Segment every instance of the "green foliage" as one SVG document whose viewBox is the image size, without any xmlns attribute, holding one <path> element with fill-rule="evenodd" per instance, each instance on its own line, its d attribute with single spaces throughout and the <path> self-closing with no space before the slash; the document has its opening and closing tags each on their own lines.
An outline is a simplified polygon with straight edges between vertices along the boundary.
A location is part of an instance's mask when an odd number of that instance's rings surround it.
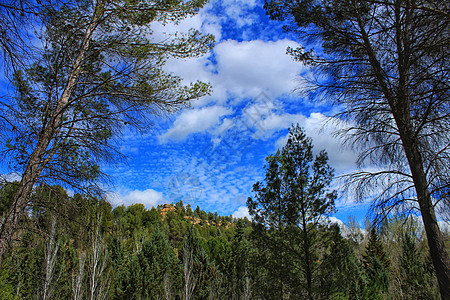
<svg viewBox="0 0 450 300">
<path fill-rule="evenodd" d="M 380 219 L 393 211 L 409 214 L 413 207 L 419 207 L 428 236 L 429 249 L 440 287 L 442 299 L 450 299 L 450 259 L 444 243 L 443 235 L 437 224 L 437 217 L 434 209 L 440 202 L 448 211 L 448 175 L 450 168 L 448 163 L 450 138 L 447 134 L 450 130 L 448 70 L 450 49 L 448 4 L 433 0 L 416 1 L 330 0 L 305 0 L 293 1 L 265 0 L 266 11 L 272 19 L 283 21 L 285 30 L 298 36 L 301 44 L 308 48 L 287 49 L 294 59 L 311 66 L 315 74 L 310 95 L 316 100 L 326 99 L 340 106 L 336 119 L 352 125 L 337 131 L 347 143 L 359 150 L 358 164 L 363 167 L 368 164 L 376 166 L 372 171 L 358 170 L 347 176 L 347 187 L 356 200 L 366 200 L 368 196 L 372 198 L 374 216 Z"/>
<path fill-rule="evenodd" d="M 315 226 L 322 218 L 331 214 L 334 210 L 334 201 L 337 192 L 328 190 L 334 171 L 327 163 L 328 157 L 325 151 L 319 152 L 313 163 L 312 144 L 311 139 L 306 137 L 302 129 L 298 125 L 290 129 L 287 143 L 282 150 L 266 158 L 267 163 L 266 168 L 265 184 L 258 182 L 252 187 L 255 194 L 255 199 L 249 198 L 247 203 L 250 213 L 256 222 L 270 228 L 280 229 L 289 226 L 300 226 L 304 229 L 307 223 L 312 222 Z"/>
<path fill-rule="evenodd" d="M 128 297 L 130 296 L 136 299 L 150 299 L 165 298 L 167 292 L 173 289 L 172 285 L 174 281 L 177 264 L 176 256 L 165 234 L 160 229 L 156 229 L 151 238 L 144 241 L 141 247 L 132 259 L 130 273 L 131 271 L 130 285 L 134 288 L 124 293 Z M 167 290 L 164 289 L 166 285 Z"/>
<path fill-rule="evenodd" d="M 402 252 L 400 258 L 401 282 L 401 288 L 405 299 L 437 299 L 435 283 L 433 282 L 434 276 L 433 272 L 421 256 L 417 248 L 414 238 L 410 234 L 404 233 L 402 241 Z"/>
<path fill-rule="evenodd" d="M 91 280 L 97 277 L 98 287 L 93 294 L 111 299 L 167 299 L 186 298 L 187 284 L 191 287 L 189 299 L 286 299 L 307 299 L 309 295 L 305 267 L 308 261 L 312 267 L 312 298 L 317 299 L 380 299 L 402 297 L 406 299 L 437 299 L 437 285 L 425 254 L 427 249 L 415 245 L 424 243 L 417 227 L 416 242 L 402 234 L 399 239 L 386 237 L 397 237 L 395 223 L 386 223 L 382 239 L 377 232 L 369 234 L 363 260 L 358 257 L 358 247 L 364 247 L 364 240 L 343 237 L 338 225 L 308 223 L 309 260 L 305 260 L 305 245 L 301 228 L 291 225 L 280 229 L 262 227 L 245 219 L 226 218 L 213 213 L 215 220 L 230 220 L 228 224 L 207 220 L 199 223 L 198 219 L 185 216 L 186 208 L 179 203 L 163 213 L 162 207 L 149 209 L 141 205 L 119 206 L 113 209 L 109 204 L 91 197 L 75 194 L 72 198 L 58 186 L 41 186 L 35 191 L 30 212 L 23 221 L 24 228 L 0 269 L 1 296 L 5 299 L 32 299 L 42 296 L 53 219 L 57 224 L 53 239 L 59 246 L 55 256 L 54 274 L 49 292 L 50 299 L 73 299 L 76 282 L 80 278 L 79 295 L 85 299 L 91 296 Z M 95 277 L 93 269 L 95 240 L 97 242 L 99 267 Z M 59 203 L 72 203 L 59 207 L 51 206 Z M 391 250 L 388 254 L 384 251 L 387 244 Z M 400 283 L 394 289 L 393 281 Z M 196 213 L 204 214 L 200 207 Z M 66 211 L 67 206 L 75 209 Z M 388 265 L 388 271 L 381 261 Z"/>
<path fill-rule="evenodd" d="M 23 11 L 25 18 L 11 18 L 4 36 L 17 35 L 42 43 L 29 45 L 19 38 L 13 49 L 27 55 L 22 64 L 14 64 L 15 60 L 9 60 L 13 65 L 11 74 L 6 74 L 11 84 L 0 102 L 0 145 L 5 163 L 9 168 L 8 172 L 16 172 L 27 180 L 20 181 L 17 191 L 12 199 L 14 210 L 5 218 L 0 236 L 0 262 L 12 239 L 20 219 L 15 216 L 24 214 L 35 185 L 43 183 L 58 184 L 76 191 L 93 194 L 102 192 L 99 183 L 107 177 L 100 169 L 101 164 L 118 162 L 124 159 L 114 138 L 119 136 L 127 128 L 134 130 L 148 130 L 155 114 L 171 113 L 189 104 L 190 100 L 209 94 L 211 89 L 209 84 L 200 82 L 191 83 L 185 86 L 180 78 L 163 70 L 168 58 L 182 58 L 202 56 L 213 47 L 214 37 L 195 30 L 174 34 L 160 40 L 153 37 L 151 27 L 154 22 L 175 23 L 195 14 L 207 2 L 203 0 L 173 1 L 154 1 L 150 0 L 114 1 L 74 0 L 63 3 L 58 0 L 30 2 L 26 1 L 27 10 L 14 1 L 7 5 L 0 5 L 0 24 L 4 23 L 8 16 L 16 10 Z M 11 51 L 10 42 L 2 39 L 0 51 Z M 14 57 L 16 53 L 5 54 Z"/>
<path fill-rule="evenodd" d="M 365 280 L 363 266 L 356 256 L 354 246 L 350 240 L 344 239 L 341 235 L 340 229 L 338 225 L 334 224 L 321 230 L 319 239 L 323 245 L 322 249 L 323 253 L 319 259 L 320 263 L 317 276 L 318 283 L 317 294 L 319 299 L 332 299 L 341 297 L 343 299 L 364 299 L 363 292 L 365 286 L 364 282 Z"/>
<path fill-rule="evenodd" d="M 390 261 L 385 251 L 382 243 L 375 227 L 372 227 L 369 234 L 369 239 L 368 243 L 366 247 L 366 252 L 363 256 L 363 260 L 364 268 L 366 272 L 367 276 L 369 282 L 367 286 L 366 294 L 375 299 L 381 296 L 382 293 L 387 291 L 390 283 L 389 269 L 390 267 Z"/>
<path fill-rule="evenodd" d="M 6 183 L 6 184 L 0 187 L 0 216 L 3 216 L 4 213 L 7 212 L 11 205 L 12 204 L 14 195 L 18 186 L 18 182 L 16 181 L 11 183 Z"/>
<path fill-rule="evenodd" d="M 10 266 L 8 261 L 6 261 L 3 266 L 2 271 L 0 274 L 0 298 L 6 300 L 19 300 L 20 298 L 17 294 L 17 288 L 13 283 L 9 270 Z"/>
<path fill-rule="evenodd" d="M 322 151 L 313 159 L 311 139 L 306 137 L 302 129 L 298 125 L 291 127 L 286 145 L 274 155 L 267 157 L 266 174 L 264 183 L 257 182 L 253 187 L 255 194 L 255 199 L 249 198 L 247 204 L 255 225 L 255 239 L 261 248 L 260 255 L 262 260 L 266 261 L 267 275 L 274 286 L 265 290 L 270 293 L 269 297 L 282 299 L 291 295 L 311 298 L 320 290 L 315 279 L 315 272 L 320 268 L 320 263 L 327 255 L 320 249 L 324 247 L 319 241 L 319 224 L 334 211 L 335 191 L 329 191 L 329 186 L 333 177 L 333 169 L 327 164 L 328 158 L 326 152 Z"/>
</svg>

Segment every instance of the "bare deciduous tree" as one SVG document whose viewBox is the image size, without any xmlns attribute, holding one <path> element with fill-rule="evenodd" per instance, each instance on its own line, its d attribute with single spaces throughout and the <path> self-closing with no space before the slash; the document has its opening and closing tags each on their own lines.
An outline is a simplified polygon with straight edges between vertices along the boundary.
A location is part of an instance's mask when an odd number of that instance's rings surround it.
<svg viewBox="0 0 450 300">
<path fill-rule="evenodd" d="M 76 273 L 72 274 L 72 287 L 73 299 L 76 300 L 81 300 L 83 297 L 83 284 L 85 268 L 86 258 L 86 254 L 84 251 L 80 251 L 78 257 L 78 269 Z"/>
<path fill-rule="evenodd" d="M 193 298 L 194 293 L 197 283 L 199 275 L 196 271 L 196 264 L 195 249 L 195 241 L 194 232 L 192 227 L 188 232 L 184 240 L 183 247 L 183 271 L 184 277 L 183 294 L 185 300 L 189 300 Z"/>
<path fill-rule="evenodd" d="M 57 224 L 56 217 L 53 217 L 52 220 L 50 232 L 47 243 L 45 261 L 45 277 L 43 289 L 42 300 L 51 299 L 53 290 L 53 286 L 55 283 L 53 280 L 54 274 L 57 255 L 59 248 L 59 243 L 56 239 L 56 232 Z"/>
<path fill-rule="evenodd" d="M 91 300 L 100 299 L 106 299 L 108 292 L 108 272 L 107 268 L 108 264 L 108 252 L 100 230 L 101 216 L 98 216 L 96 225 L 91 237 L 91 248 L 89 249 L 88 256 L 89 285 L 89 295 Z"/>
</svg>

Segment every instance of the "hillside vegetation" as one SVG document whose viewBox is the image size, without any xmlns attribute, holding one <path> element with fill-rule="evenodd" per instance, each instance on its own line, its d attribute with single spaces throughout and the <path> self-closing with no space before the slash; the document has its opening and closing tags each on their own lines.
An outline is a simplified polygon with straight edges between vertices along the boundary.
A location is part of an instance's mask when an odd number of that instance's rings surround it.
<svg viewBox="0 0 450 300">
<path fill-rule="evenodd" d="M 301 248 L 290 247 L 296 242 L 289 230 L 277 231 L 259 226 L 245 218 L 239 219 L 201 210 L 179 202 L 147 209 L 142 203 L 112 208 L 109 203 L 77 194 L 70 198 L 60 186 L 42 186 L 35 191 L 27 213 L 21 220 L 21 230 L 17 232 L 12 246 L 2 266 L 0 276 L 0 299 L 306 299 L 305 278 Z M 335 224 L 325 223 L 315 228 L 314 245 L 310 254 L 316 260 L 312 276 L 312 296 L 316 299 L 438 299 L 438 288 L 429 259 L 424 232 L 412 217 L 391 219 L 378 228 L 368 226 L 366 235 L 352 219 L 342 229 Z M 1 191 L 1 214 L 7 206 L 16 184 L 8 184 Z"/>
</svg>

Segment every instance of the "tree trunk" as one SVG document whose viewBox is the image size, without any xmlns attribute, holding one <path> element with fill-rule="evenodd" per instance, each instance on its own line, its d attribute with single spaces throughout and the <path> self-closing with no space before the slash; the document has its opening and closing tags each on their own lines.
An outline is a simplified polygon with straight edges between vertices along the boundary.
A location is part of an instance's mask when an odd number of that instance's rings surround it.
<svg viewBox="0 0 450 300">
<path fill-rule="evenodd" d="M 250 300 L 251 298 L 251 285 L 250 278 L 247 276 L 245 276 L 244 281 L 243 292 L 242 299 L 245 300 Z"/>
<path fill-rule="evenodd" d="M 24 213 L 34 186 L 42 172 L 49 158 L 53 154 L 47 153 L 49 157 L 45 157 L 48 147 L 57 134 L 65 110 L 76 84 L 77 79 L 81 73 L 83 62 L 85 58 L 94 32 L 98 25 L 102 15 L 105 4 L 105 1 L 99 1 L 93 13 L 91 22 L 86 30 L 79 54 L 75 59 L 73 66 L 63 92 L 58 100 L 56 109 L 52 113 L 51 120 L 46 127 L 43 127 L 39 135 L 36 146 L 28 161 L 17 191 L 14 196 L 12 204 L 8 212 L 1 225 L 0 234 L 0 270 L 4 255 L 8 250 L 21 217 Z"/>
<path fill-rule="evenodd" d="M 16 192 L 15 192 L 13 201 L 5 217 L 4 218 L 0 228 L 0 270 L 2 263 L 5 254 L 8 250 L 21 218 L 27 205 L 35 183 L 39 174 L 38 166 L 43 155 L 42 147 L 37 147 L 32 154 L 18 187 Z"/>
<path fill-rule="evenodd" d="M 164 276 L 163 282 L 164 288 L 164 292 L 166 300 L 171 300 L 172 298 L 172 288 L 171 279 L 169 275 L 167 270 Z"/>
<path fill-rule="evenodd" d="M 438 225 L 434 208 L 428 188 L 427 178 L 423 166 L 422 158 L 419 152 L 417 145 L 414 141 L 412 131 L 406 126 L 399 125 L 399 129 L 404 148 L 409 164 L 415 188 L 424 226 L 426 233 L 431 257 L 438 281 L 440 290 L 441 298 L 444 300 L 450 299 L 450 261 L 445 246 L 443 237 Z"/>
<path fill-rule="evenodd" d="M 192 298 L 196 285 L 197 281 L 197 274 L 194 273 L 194 255 L 192 247 L 192 245 L 187 245 L 189 246 L 184 246 L 186 247 L 183 251 L 183 258 L 184 280 L 184 299 L 187 300 L 193 299 Z M 189 247 L 189 249 L 185 249 L 188 247 Z"/>
<path fill-rule="evenodd" d="M 59 243 L 56 239 L 55 234 L 56 236 L 56 217 L 53 217 L 52 220 L 51 230 L 48 242 L 47 243 L 46 255 L 45 266 L 45 278 L 43 290 L 42 300 L 52 299 L 53 286 L 56 284 L 53 281 L 54 272 L 54 268 L 56 263 L 56 258 L 59 248 Z"/>
<path fill-rule="evenodd" d="M 425 229 L 431 257 L 439 284 L 441 296 L 443 300 L 450 300 L 450 263 L 441 232 L 438 226 L 437 220 L 430 194 L 428 188 L 428 182 L 426 174 L 424 170 L 423 160 L 418 146 L 418 142 L 412 127 L 411 119 L 410 102 L 407 83 L 408 81 L 408 70 L 409 48 L 405 48 L 401 37 L 402 29 L 398 20 L 396 24 L 397 28 L 396 39 L 398 55 L 398 64 L 399 80 L 397 88 L 397 93 L 393 93 L 389 86 L 385 77 L 383 69 L 373 50 L 372 45 L 360 19 L 359 22 L 361 33 L 375 77 L 382 91 L 388 102 L 398 129 L 403 148 L 408 161 Z M 398 19 L 400 13 L 396 10 Z"/>
<path fill-rule="evenodd" d="M 78 269 L 77 273 L 73 273 L 72 278 L 72 284 L 73 300 L 81 300 L 83 295 L 83 283 L 85 268 L 86 257 L 86 253 L 80 250 L 78 258 L 79 259 L 78 264 Z"/>
</svg>

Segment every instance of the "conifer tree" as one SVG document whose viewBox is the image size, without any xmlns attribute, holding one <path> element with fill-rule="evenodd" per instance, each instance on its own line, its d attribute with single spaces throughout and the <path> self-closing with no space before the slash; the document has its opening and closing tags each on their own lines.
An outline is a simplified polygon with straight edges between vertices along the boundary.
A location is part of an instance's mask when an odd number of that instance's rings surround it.
<svg viewBox="0 0 450 300">
<path fill-rule="evenodd" d="M 433 281 L 433 275 L 429 268 L 427 268 L 423 259 L 417 248 L 415 241 L 411 234 L 405 233 L 402 240 L 402 251 L 400 259 L 401 288 L 404 299 L 424 299 L 422 300 L 437 298 L 433 289 L 435 284 Z"/>
<path fill-rule="evenodd" d="M 376 229 L 373 225 L 370 230 L 368 243 L 366 247 L 366 252 L 363 256 L 363 264 L 369 281 L 367 286 L 366 295 L 372 295 L 376 299 L 381 292 L 386 292 L 389 286 L 389 273 L 390 261 L 384 249 L 382 242 Z"/>
<path fill-rule="evenodd" d="M 251 298 L 252 293 L 253 277 L 257 274 L 252 274 L 253 270 L 251 264 L 254 254 L 251 243 L 249 241 L 245 231 L 246 228 L 243 220 L 239 220 L 236 224 L 236 231 L 231 241 L 231 255 L 228 268 L 229 276 L 229 295 L 230 299 L 243 299 L 247 300 Z"/>
<path fill-rule="evenodd" d="M 135 279 L 139 281 L 139 289 L 136 293 L 136 298 L 147 299 L 161 299 L 166 298 L 172 289 L 177 265 L 175 253 L 169 244 L 167 237 L 160 229 L 156 229 L 151 238 L 144 241 L 141 251 L 136 255 L 137 263 L 141 270 L 138 278 Z"/>
<path fill-rule="evenodd" d="M 268 248 L 266 252 L 270 257 L 273 269 L 268 272 L 279 275 L 275 279 L 279 284 L 277 297 L 281 299 L 288 298 L 296 285 L 303 285 L 306 292 L 302 297 L 314 299 L 314 275 L 318 268 L 318 244 L 316 238 L 318 227 L 334 210 L 334 202 L 337 192 L 328 190 L 335 171 L 328 165 L 328 157 L 325 151 L 320 151 L 313 161 L 312 140 L 306 136 L 299 125 L 290 128 L 287 144 L 274 155 L 267 157 L 265 183 L 258 182 L 252 187 L 256 197 L 248 199 L 247 204 L 255 225 L 255 232 L 262 232 L 264 237 L 260 241 L 260 246 Z M 297 268 L 301 270 L 302 277 L 289 283 L 293 277 L 290 269 L 293 265 L 292 261 L 296 256 L 299 261 Z"/>
</svg>

